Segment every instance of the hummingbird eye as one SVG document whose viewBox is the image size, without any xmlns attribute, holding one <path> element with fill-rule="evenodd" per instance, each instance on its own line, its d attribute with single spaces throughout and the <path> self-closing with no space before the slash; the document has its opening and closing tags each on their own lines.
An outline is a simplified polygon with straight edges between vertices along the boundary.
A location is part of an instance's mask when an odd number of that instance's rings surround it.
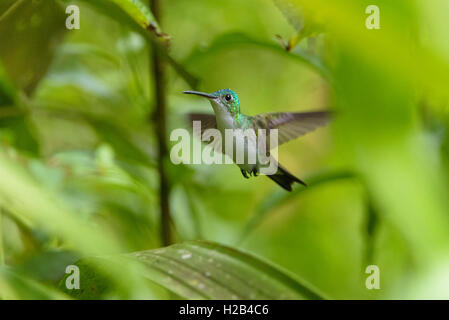
<svg viewBox="0 0 449 320">
<path fill-rule="evenodd" d="M 231 101 L 232 97 L 230 94 L 226 94 L 225 97 L 226 101 Z"/>
</svg>

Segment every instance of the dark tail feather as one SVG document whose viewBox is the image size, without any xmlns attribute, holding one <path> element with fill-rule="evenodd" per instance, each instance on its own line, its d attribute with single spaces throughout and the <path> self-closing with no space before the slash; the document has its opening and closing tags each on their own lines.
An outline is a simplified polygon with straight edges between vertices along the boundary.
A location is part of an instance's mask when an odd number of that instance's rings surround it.
<svg viewBox="0 0 449 320">
<path fill-rule="evenodd" d="M 283 188 L 288 191 L 292 191 L 292 185 L 295 181 L 305 186 L 307 185 L 302 181 L 296 177 L 294 176 L 285 169 L 279 165 L 277 173 L 273 175 L 269 175 L 267 176 Z"/>
</svg>

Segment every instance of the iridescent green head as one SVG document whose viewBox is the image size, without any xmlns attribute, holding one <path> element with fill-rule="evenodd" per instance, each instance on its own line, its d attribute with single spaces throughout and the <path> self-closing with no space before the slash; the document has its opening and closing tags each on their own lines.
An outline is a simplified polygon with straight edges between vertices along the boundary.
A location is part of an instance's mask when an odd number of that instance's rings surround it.
<svg viewBox="0 0 449 320">
<path fill-rule="evenodd" d="M 235 92 L 230 89 L 222 89 L 210 94 L 194 91 L 184 91 L 184 93 L 189 94 L 193 94 L 205 97 L 209 99 L 215 112 L 228 112 L 235 115 L 240 113 L 240 108 L 238 96 Z"/>
</svg>

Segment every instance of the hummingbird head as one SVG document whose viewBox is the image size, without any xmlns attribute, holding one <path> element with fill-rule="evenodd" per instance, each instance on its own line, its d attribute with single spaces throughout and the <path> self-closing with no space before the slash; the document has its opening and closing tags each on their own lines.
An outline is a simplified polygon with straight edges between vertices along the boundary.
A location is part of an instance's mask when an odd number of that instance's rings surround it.
<svg viewBox="0 0 449 320">
<path fill-rule="evenodd" d="M 240 108 L 238 96 L 233 90 L 229 89 L 222 89 L 210 94 L 194 91 L 184 91 L 185 94 L 193 94 L 208 98 L 213 108 L 215 113 L 229 113 L 233 115 L 240 113 Z"/>
</svg>

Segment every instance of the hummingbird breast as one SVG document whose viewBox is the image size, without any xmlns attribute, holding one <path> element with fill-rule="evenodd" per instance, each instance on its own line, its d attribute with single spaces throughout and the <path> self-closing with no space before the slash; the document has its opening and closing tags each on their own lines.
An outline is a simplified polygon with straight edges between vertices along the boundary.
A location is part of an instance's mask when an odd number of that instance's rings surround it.
<svg viewBox="0 0 449 320">
<path fill-rule="evenodd" d="M 220 132 L 222 137 L 222 151 L 229 157 L 242 169 L 248 171 L 252 171 L 253 169 L 258 167 L 258 152 L 256 135 L 253 128 L 249 128 L 237 122 L 232 115 L 217 117 L 217 128 Z M 227 132 L 227 129 L 231 129 L 232 130 Z"/>
</svg>

